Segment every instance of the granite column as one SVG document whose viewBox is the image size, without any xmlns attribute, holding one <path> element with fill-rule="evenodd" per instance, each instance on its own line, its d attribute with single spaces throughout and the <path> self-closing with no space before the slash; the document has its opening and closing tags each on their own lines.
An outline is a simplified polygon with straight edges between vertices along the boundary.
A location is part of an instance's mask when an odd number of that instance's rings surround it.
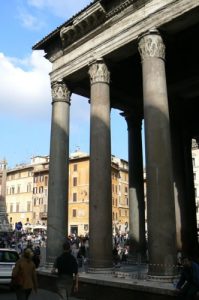
<svg viewBox="0 0 199 300">
<path fill-rule="evenodd" d="M 174 272 L 174 266 L 176 262 L 176 235 L 175 212 L 173 183 L 171 145 L 169 113 L 165 69 L 165 47 L 161 37 L 156 29 L 154 29 L 141 36 L 139 42 L 139 50 L 142 60 L 143 87 L 144 107 L 145 132 L 146 154 L 147 202 L 148 238 L 149 266 L 148 274 L 151 276 L 172 276 Z"/>
<path fill-rule="evenodd" d="M 146 248 L 145 239 L 145 212 L 144 191 L 143 168 L 142 144 L 141 131 L 142 123 L 142 119 L 140 113 L 136 112 L 130 113 L 125 113 L 125 118 L 127 122 L 128 128 L 128 149 L 129 171 L 129 227 L 130 249 L 130 255 L 141 255 L 141 258 L 144 258 Z"/>
<path fill-rule="evenodd" d="M 47 236 L 47 263 L 52 263 L 57 255 L 59 255 L 62 250 L 62 245 L 68 233 L 68 178 L 69 156 L 69 118 L 70 96 L 70 92 L 66 84 L 62 81 L 52 82 L 51 88 L 52 90 L 52 117 L 51 130 L 50 153 L 49 176 L 48 201 L 48 220 L 47 229 L 48 227 Z"/>
<path fill-rule="evenodd" d="M 90 270 L 93 269 L 96 271 L 100 269 L 112 267 L 112 207 L 111 184 L 111 152 L 110 129 L 110 89 L 109 85 L 110 79 L 110 75 L 107 67 L 103 60 L 99 59 L 90 65 L 89 70 L 91 89 L 91 106 L 90 141 L 90 192 L 89 215 L 89 238 Z"/>
</svg>

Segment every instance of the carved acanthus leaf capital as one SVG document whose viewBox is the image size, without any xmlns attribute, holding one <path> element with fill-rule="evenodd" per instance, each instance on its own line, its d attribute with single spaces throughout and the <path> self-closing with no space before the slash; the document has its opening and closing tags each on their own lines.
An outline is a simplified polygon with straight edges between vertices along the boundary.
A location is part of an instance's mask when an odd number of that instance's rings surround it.
<svg viewBox="0 0 199 300">
<path fill-rule="evenodd" d="M 142 58 L 142 60 L 149 57 L 155 57 L 163 59 L 165 59 L 165 46 L 160 35 L 156 31 L 155 33 L 149 32 L 148 34 L 144 35 L 140 38 L 139 45 L 138 49 Z"/>
<path fill-rule="evenodd" d="M 103 60 L 98 60 L 90 65 L 89 71 L 90 79 L 91 84 L 101 82 L 110 84 L 110 73 L 106 65 Z"/>
<path fill-rule="evenodd" d="M 57 82 L 52 82 L 51 87 L 52 96 L 53 102 L 65 102 L 70 103 L 70 99 L 71 93 L 66 84 L 62 81 L 55 81 Z"/>
</svg>

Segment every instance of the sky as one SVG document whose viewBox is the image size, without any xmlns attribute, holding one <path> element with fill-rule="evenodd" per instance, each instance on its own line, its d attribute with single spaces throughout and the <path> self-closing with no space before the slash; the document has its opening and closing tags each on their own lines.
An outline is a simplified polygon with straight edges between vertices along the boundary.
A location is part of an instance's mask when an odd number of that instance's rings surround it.
<svg viewBox="0 0 199 300">
<path fill-rule="evenodd" d="M 49 72 L 51 71 L 51 63 L 45 59 L 43 51 L 33 51 L 32 46 L 85 7 L 92 1 L 88 0 L 0 0 L 1 7 L 0 12 L 0 160 L 6 159 L 9 168 L 13 168 L 16 164 L 29 163 L 32 156 L 41 155 L 49 155 L 51 118 L 51 96 Z M 89 154 L 90 111 L 90 107 L 88 103 L 88 99 L 73 94 L 71 102 L 70 121 L 70 143 L 69 148 L 71 153 L 78 149 Z M 120 115 L 118 110 L 111 110 L 111 142 L 112 154 L 123 159 L 128 159 L 127 132 L 127 126 L 125 120 Z"/>
</svg>

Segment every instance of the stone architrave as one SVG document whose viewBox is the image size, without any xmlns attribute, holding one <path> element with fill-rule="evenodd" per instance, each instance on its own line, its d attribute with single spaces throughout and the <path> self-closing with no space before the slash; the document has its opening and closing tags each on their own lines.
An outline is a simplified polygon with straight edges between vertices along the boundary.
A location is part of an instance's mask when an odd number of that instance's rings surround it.
<svg viewBox="0 0 199 300">
<path fill-rule="evenodd" d="M 50 154 L 49 177 L 48 202 L 48 220 L 47 257 L 47 263 L 52 263 L 57 255 L 62 251 L 62 245 L 67 234 L 68 222 L 68 178 L 69 156 L 69 119 L 70 97 L 71 94 L 66 84 L 62 81 L 52 82 L 51 88 L 52 90 L 52 116 L 51 131 Z"/>
<path fill-rule="evenodd" d="M 147 193 L 148 240 L 149 266 L 149 275 L 154 276 L 172 276 L 174 271 L 174 266 L 176 262 L 176 235 L 175 212 L 173 184 L 172 158 L 171 153 L 170 127 L 168 105 L 167 90 L 165 70 L 165 46 L 157 30 L 154 29 L 141 36 L 139 42 L 139 50 L 142 60 L 143 87 L 144 105 L 145 134 L 146 152 L 146 171 Z"/>
<path fill-rule="evenodd" d="M 111 152 L 110 129 L 110 93 L 109 89 L 110 75 L 107 67 L 103 60 L 100 59 L 91 64 L 89 68 L 90 81 L 91 85 L 91 113 L 90 136 L 90 191 L 89 214 L 89 238 L 90 270 L 94 268 L 94 270 L 112 267 L 112 208 L 111 185 Z"/>
</svg>

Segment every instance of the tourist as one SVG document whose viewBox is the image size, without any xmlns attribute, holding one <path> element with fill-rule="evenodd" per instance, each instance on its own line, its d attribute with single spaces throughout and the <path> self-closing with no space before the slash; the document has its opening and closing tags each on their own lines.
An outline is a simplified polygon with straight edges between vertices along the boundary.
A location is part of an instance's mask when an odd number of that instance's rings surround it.
<svg viewBox="0 0 199 300">
<path fill-rule="evenodd" d="M 181 259 L 182 266 L 183 266 L 180 278 L 176 286 L 176 289 L 178 293 L 178 299 L 187 299 L 185 300 L 192 299 L 199 291 L 199 265 L 188 257 L 185 257 Z"/>
<path fill-rule="evenodd" d="M 58 273 L 57 282 L 56 281 L 57 290 L 59 297 L 60 300 L 68 300 L 72 290 L 73 284 L 73 275 L 75 275 L 74 282 L 74 292 L 78 292 L 78 266 L 77 262 L 75 258 L 71 253 L 70 243 L 67 240 L 63 245 L 63 252 L 55 261 L 52 272 L 53 274 L 57 268 Z"/>
<path fill-rule="evenodd" d="M 28 249 L 25 249 L 22 256 L 17 262 L 14 269 L 12 274 L 13 278 L 18 278 L 18 283 L 19 285 L 15 287 L 16 297 L 17 295 L 17 300 L 28 300 L 29 297 L 33 288 L 36 293 L 37 291 L 37 278 L 36 273 L 35 266 L 32 260 L 32 253 L 31 249 L 26 248 Z M 20 278 L 20 283 L 19 281 Z"/>
</svg>

